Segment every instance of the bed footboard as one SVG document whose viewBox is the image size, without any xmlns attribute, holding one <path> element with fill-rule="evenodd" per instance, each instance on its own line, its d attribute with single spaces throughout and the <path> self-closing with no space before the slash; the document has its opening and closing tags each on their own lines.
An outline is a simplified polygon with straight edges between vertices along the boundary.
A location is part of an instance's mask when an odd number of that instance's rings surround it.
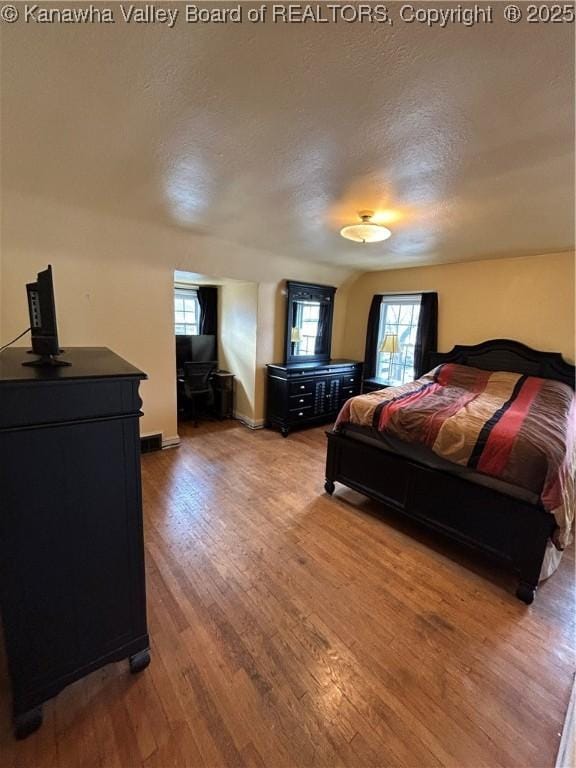
<svg viewBox="0 0 576 768">
<path fill-rule="evenodd" d="M 327 431 L 328 445 L 324 488 L 329 495 L 335 491 L 335 483 L 339 482 L 402 513 L 447 536 L 508 564 L 519 575 L 520 581 L 516 594 L 519 599 L 528 604 L 533 601 L 548 540 L 555 526 L 553 517 L 541 508 L 437 469 L 431 469 L 381 448 L 361 442 L 341 433 Z"/>
</svg>

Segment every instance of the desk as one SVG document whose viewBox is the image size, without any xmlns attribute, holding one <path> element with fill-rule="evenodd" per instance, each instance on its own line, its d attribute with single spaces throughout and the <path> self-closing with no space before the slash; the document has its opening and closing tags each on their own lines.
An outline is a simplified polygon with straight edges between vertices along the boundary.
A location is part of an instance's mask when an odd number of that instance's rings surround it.
<svg viewBox="0 0 576 768">
<path fill-rule="evenodd" d="M 214 393 L 214 402 L 211 410 L 211 414 L 222 420 L 228 418 L 233 418 L 234 414 L 234 386 L 235 374 L 224 370 L 217 369 L 211 375 L 209 381 Z M 184 377 L 181 371 L 178 371 L 177 381 L 178 385 L 178 411 L 186 411 L 186 398 L 184 392 Z"/>
</svg>

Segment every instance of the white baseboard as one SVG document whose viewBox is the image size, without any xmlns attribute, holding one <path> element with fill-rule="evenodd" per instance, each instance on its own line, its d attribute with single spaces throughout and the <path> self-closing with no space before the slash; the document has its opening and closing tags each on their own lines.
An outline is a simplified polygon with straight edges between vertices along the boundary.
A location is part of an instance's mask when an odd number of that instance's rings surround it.
<svg viewBox="0 0 576 768">
<path fill-rule="evenodd" d="M 238 420 L 245 426 L 254 430 L 264 428 L 265 419 L 260 419 L 256 420 L 239 413 L 234 413 L 234 419 Z M 181 439 L 178 435 L 170 437 L 162 437 L 162 450 L 178 447 L 181 443 Z M 144 434 L 140 437 L 145 437 L 148 435 Z M 147 434 L 153 434 L 152 432 Z"/>
<path fill-rule="evenodd" d="M 264 427 L 264 419 L 255 420 L 235 411 L 234 418 L 242 422 L 246 426 L 251 429 L 260 429 Z"/>
<path fill-rule="evenodd" d="M 180 443 L 180 438 L 178 435 L 171 437 L 165 438 L 162 432 L 148 432 L 146 433 L 141 433 L 140 436 L 141 439 L 153 436 L 161 435 L 162 441 L 162 449 L 177 447 Z"/>
</svg>

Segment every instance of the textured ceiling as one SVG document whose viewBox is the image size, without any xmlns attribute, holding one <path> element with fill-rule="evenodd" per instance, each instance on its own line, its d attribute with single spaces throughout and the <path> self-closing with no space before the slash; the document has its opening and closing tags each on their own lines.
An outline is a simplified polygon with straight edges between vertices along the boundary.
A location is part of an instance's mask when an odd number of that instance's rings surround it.
<svg viewBox="0 0 576 768">
<path fill-rule="evenodd" d="M 574 246 L 574 24 L 506 24 L 502 19 L 484 26 L 437 29 L 397 22 L 393 26 L 360 24 L 176 24 L 172 30 L 160 25 L 70 25 L 19 23 L 2 26 L 2 97 L 3 187 L 127 217 L 156 222 L 301 259 L 371 269 L 563 250 Z M 336 234 L 342 225 L 355 222 L 357 209 L 376 209 L 394 234 L 387 242 L 364 246 L 345 241 Z"/>
</svg>

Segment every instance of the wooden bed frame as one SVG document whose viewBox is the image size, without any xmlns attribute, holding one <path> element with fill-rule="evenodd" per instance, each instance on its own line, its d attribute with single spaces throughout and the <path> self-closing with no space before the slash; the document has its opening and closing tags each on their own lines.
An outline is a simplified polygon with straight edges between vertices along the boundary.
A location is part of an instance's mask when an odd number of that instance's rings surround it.
<svg viewBox="0 0 576 768">
<path fill-rule="evenodd" d="M 325 489 L 329 495 L 335 491 L 335 482 L 339 482 L 463 543 L 509 564 L 519 574 L 518 598 L 528 604 L 533 601 L 539 578 L 548 539 L 555 527 L 554 518 L 539 505 L 535 505 L 438 469 L 432 469 L 380 447 L 360 441 L 349 435 L 331 431 L 327 433 L 328 443 Z M 498 339 L 471 346 L 455 346 L 449 353 L 433 353 L 429 359 L 429 367 L 450 362 L 493 371 L 503 370 L 557 380 L 574 388 L 576 368 L 563 360 L 561 354 L 537 351 L 515 341 Z"/>
</svg>

